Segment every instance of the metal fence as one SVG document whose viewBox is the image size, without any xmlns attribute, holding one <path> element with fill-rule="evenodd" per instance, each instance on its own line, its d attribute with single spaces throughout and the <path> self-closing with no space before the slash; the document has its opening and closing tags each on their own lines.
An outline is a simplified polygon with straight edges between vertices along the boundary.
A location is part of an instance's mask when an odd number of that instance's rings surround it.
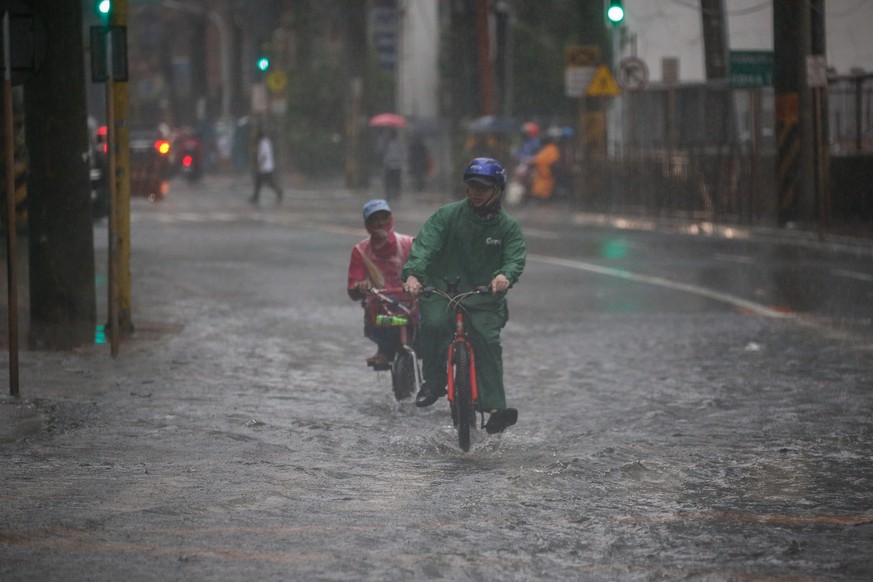
<svg viewBox="0 0 873 582">
<path fill-rule="evenodd" d="M 717 222 L 748 224 L 774 223 L 776 219 L 776 161 L 774 94 L 773 88 L 733 89 L 723 85 L 697 84 L 654 87 L 642 92 L 626 94 L 614 100 L 609 111 L 610 140 L 605 160 L 583 156 L 578 159 L 573 199 L 577 207 L 584 210 L 692 218 Z M 873 153 L 873 75 L 833 80 L 829 89 L 828 124 L 829 145 L 832 157 Z"/>
<path fill-rule="evenodd" d="M 860 75 L 831 79 L 828 91 L 829 126 L 830 146 L 832 155 L 847 155 L 868 152 L 873 152 L 873 75 Z"/>
</svg>

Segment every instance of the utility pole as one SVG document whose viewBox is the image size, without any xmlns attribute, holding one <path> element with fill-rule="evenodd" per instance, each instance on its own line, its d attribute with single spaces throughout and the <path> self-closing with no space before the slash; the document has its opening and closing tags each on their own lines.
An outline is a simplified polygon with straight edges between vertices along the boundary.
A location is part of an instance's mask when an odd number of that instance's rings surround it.
<svg viewBox="0 0 873 582">
<path fill-rule="evenodd" d="M 817 212 L 819 228 L 824 228 L 830 221 L 830 215 L 831 203 L 829 189 L 829 174 L 830 164 L 828 110 L 828 86 L 815 87 L 815 111 L 814 126 L 816 135 L 814 153 L 815 163 Z M 810 0 L 811 54 L 820 56 L 826 61 L 825 0 Z"/>
<path fill-rule="evenodd" d="M 7 308 L 8 320 L 10 396 L 19 396 L 18 296 L 17 215 L 15 206 L 14 151 L 14 134 L 11 56 L 10 21 L 10 14 L 7 9 L 3 14 L 2 32 L 3 50 L 4 152 L 5 153 L 7 229 L 7 276 L 8 298 Z"/>
<path fill-rule="evenodd" d="M 474 15 L 476 27 L 476 32 L 479 91 L 479 107 L 481 115 L 493 115 L 495 111 L 495 98 L 493 69 L 491 62 L 489 26 L 489 0 L 475 0 L 474 9 Z"/>
<path fill-rule="evenodd" d="M 503 115 L 511 116 L 513 111 L 512 68 L 512 19 L 511 4 L 505 0 L 498 0 L 495 4 L 495 32 L 496 40 L 495 71 L 497 91 L 500 97 L 500 110 Z"/>
<path fill-rule="evenodd" d="M 813 129 L 810 92 L 807 88 L 806 60 L 810 52 L 811 39 L 810 6 L 808 2 L 798 2 L 794 0 L 774 0 L 773 10 L 774 26 L 774 72 L 773 77 L 775 94 L 777 155 L 777 198 L 778 220 L 780 225 L 796 222 L 811 222 L 815 214 L 814 193 L 814 164 Z"/>
<path fill-rule="evenodd" d="M 608 102 L 606 97 L 586 96 L 584 89 L 578 103 L 577 128 L 577 149 L 579 173 L 575 178 L 577 186 L 575 197 L 576 202 L 582 204 L 607 204 L 612 192 L 606 187 L 607 168 L 606 164 L 607 152 L 607 116 Z M 577 0 L 579 20 L 577 24 L 577 41 L 588 57 L 584 66 L 589 66 L 595 69 L 601 65 L 611 64 L 613 60 L 612 25 L 606 16 L 607 3 L 602 1 Z"/>
<path fill-rule="evenodd" d="M 116 235 L 118 287 L 118 324 L 121 337 L 128 336 L 134 332 L 134 325 L 132 319 L 132 289 L 130 269 L 131 243 L 130 199 L 131 195 L 130 186 L 129 107 L 129 91 L 127 82 L 115 82 L 113 89 L 113 108 L 115 120 L 116 153 L 115 174 L 108 177 L 116 181 L 116 197 L 117 207 L 112 211 L 116 213 L 117 231 Z M 128 0 L 113 0 L 113 8 L 109 24 L 116 26 L 126 27 L 128 22 Z"/>
<path fill-rule="evenodd" d="M 704 52 L 706 77 L 707 81 L 720 80 L 726 79 L 728 75 L 728 65 L 727 61 L 728 51 L 727 41 L 728 35 L 724 7 L 724 0 L 701 0 L 701 8 L 702 26 L 704 41 Z"/>
<path fill-rule="evenodd" d="M 363 99 L 369 84 L 367 77 L 367 39 L 366 35 L 367 13 L 366 3 L 358 0 L 346 0 L 346 80 L 350 89 L 347 95 L 346 114 L 346 131 L 348 142 L 346 154 L 345 177 L 347 187 L 354 188 L 365 187 L 367 183 L 367 170 L 365 162 L 366 148 L 365 141 L 360 122 L 366 112 L 363 109 Z"/>
<path fill-rule="evenodd" d="M 88 157 L 82 154 L 89 151 L 85 81 L 84 45 L 82 31 L 82 7 L 80 2 L 49 0 L 32 0 L 30 4 L 35 14 L 41 15 L 47 37 L 46 54 L 42 64 L 27 81 L 25 88 L 26 139 L 29 157 L 28 188 L 28 247 L 30 310 L 30 343 L 33 347 L 62 349 L 94 343 L 96 330 L 95 265 Z"/>
</svg>

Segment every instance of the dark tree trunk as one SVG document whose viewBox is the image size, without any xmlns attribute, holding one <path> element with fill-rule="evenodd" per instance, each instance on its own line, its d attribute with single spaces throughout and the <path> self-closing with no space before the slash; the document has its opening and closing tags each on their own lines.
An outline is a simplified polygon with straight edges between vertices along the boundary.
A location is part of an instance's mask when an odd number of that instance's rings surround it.
<svg viewBox="0 0 873 582">
<path fill-rule="evenodd" d="M 30 4 L 45 24 L 47 39 L 46 55 L 40 69 L 25 85 L 26 132 L 29 157 L 28 199 L 29 209 L 30 339 L 32 347 L 65 349 L 94 341 L 96 319 L 95 276 L 92 216 L 90 196 L 89 153 L 81 3 L 77 0 L 32 0 Z"/>
</svg>

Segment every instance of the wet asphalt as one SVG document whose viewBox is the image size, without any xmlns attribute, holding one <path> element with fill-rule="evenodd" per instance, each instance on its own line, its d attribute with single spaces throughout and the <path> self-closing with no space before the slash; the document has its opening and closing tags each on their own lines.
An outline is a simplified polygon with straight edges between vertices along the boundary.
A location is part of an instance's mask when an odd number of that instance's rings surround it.
<svg viewBox="0 0 873 582">
<path fill-rule="evenodd" d="M 195 187 L 177 183 L 167 200 L 156 204 L 133 200 L 134 334 L 114 361 L 105 342 L 70 352 L 22 352 L 21 399 L 0 399 L 0 580 L 534 580 L 873 580 L 873 326 L 871 320 L 873 257 L 869 245 L 760 231 L 689 234 L 686 224 L 615 224 L 553 208 L 514 208 L 525 229 L 531 255 L 523 279 L 510 293 L 510 322 L 502 333 L 508 401 L 520 411 L 519 423 L 498 436 L 475 430 L 471 452 L 459 451 L 445 400 L 424 411 L 392 397 L 390 378 L 363 365 L 373 348 L 361 334 L 361 308 L 344 294 L 345 271 L 351 246 L 364 235 L 357 213 L 367 194 L 295 185 L 279 208 L 266 196 L 259 207 L 248 206 L 246 180 L 207 181 Z M 430 196 L 395 204 L 396 229 L 414 234 L 441 198 Z M 95 226 L 98 266 L 105 268 L 105 225 Z"/>
</svg>

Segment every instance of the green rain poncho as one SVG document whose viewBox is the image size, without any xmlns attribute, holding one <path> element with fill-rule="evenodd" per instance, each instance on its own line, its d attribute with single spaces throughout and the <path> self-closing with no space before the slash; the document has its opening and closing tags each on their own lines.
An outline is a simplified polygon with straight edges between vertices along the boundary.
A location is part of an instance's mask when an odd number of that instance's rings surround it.
<svg viewBox="0 0 873 582">
<path fill-rule="evenodd" d="M 501 210 L 491 219 L 483 220 L 475 214 L 466 199 L 443 207 L 429 218 L 416 238 L 402 273 L 403 281 L 412 274 L 424 284 L 446 289 L 446 280 L 460 278 L 458 288 L 462 292 L 490 283 L 495 276 L 502 273 L 512 284 L 518 280 L 525 266 L 526 248 L 520 227 L 514 219 Z M 471 341 L 474 349 L 481 410 L 506 409 L 500 337 L 500 331 L 507 321 L 508 311 L 504 294 L 472 296 L 464 302 L 469 309 L 468 321 L 471 328 Z M 446 350 L 452 338 L 453 323 L 444 298 L 433 295 L 421 300 L 422 326 L 418 348 L 419 355 L 423 358 L 423 374 L 425 381 L 441 387 L 446 383 Z"/>
</svg>

